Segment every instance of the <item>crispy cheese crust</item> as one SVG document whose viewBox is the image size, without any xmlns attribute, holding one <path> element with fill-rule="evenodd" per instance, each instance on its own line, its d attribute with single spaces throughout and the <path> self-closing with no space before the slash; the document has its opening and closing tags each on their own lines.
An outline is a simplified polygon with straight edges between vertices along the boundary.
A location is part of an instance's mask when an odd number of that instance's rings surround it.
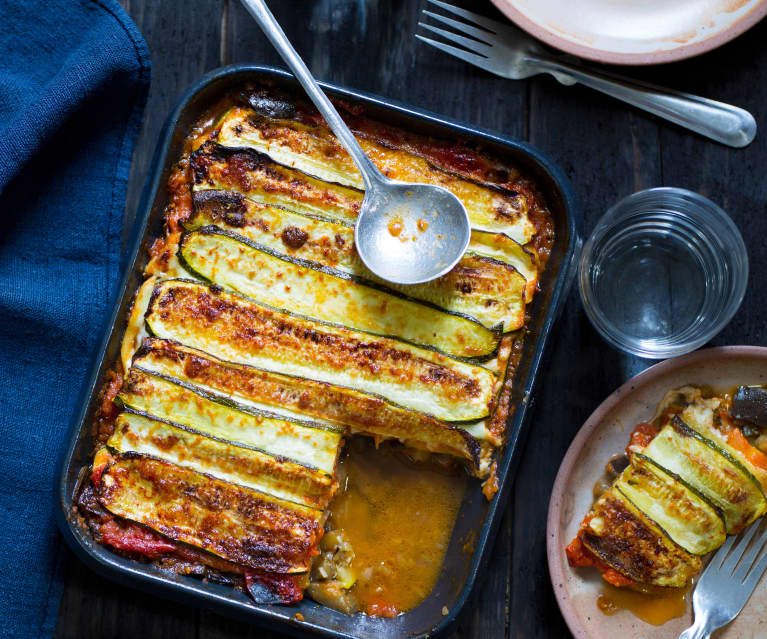
<svg viewBox="0 0 767 639">
<path fill-rule="evenodd" d="M 197 283 L 168 280 L 158 285 L 146 316 L 151 331 L 158 337 L 178 341 L 223 359 L 375 393 L 397 404 L 450 421 L 481 419 L 488 415 L 495 396 L 497 380 L 488 369 L 450 359 L 437 353 L 387 339 L 312 322 Z"/>
<path fill-rule="evenodd" d="M 194 545 L 237 564 L 276 572 L 295 573 L 307 571 L 322 533 L 321 511 L 278 500 L 265 494 L 202 475 L 167 462 L 141 457 L 122 457 L 107 466 L 101 478 L 99 497 L 102 504 L 114 514 L 136 521 L 170 538 Z"/>
<path fill-rule="evenodd" d="M 675 544 L 650 520 L 616 489 L 611 489 L 597 501 L 587 522 L 579 535 L 587 548 L 604 563 L 637 582 L 662 586 L 683 587 L 701 568 L 701 560 Z"/>
<path fill-rule="evenodd" d="M 479 444 L 475 438 L 464 431 L 426 415 L 400 408 L 382 399 L 343 387 L 222 361 L 205 353 L 169 341 L 152 339 L 146 341 L 143 350 L 136 354 L 135 365 L 140 368 L 153 371 L 243 400 L 256 402 L 276 410 L 281 408 L 306 417 L 324 419 L 349 428 L 352 432 L 407 441 L 422 439 L 437 452 L 442 452 L 469 459 L 476 467 L 479 463 Z"/>
</svg>

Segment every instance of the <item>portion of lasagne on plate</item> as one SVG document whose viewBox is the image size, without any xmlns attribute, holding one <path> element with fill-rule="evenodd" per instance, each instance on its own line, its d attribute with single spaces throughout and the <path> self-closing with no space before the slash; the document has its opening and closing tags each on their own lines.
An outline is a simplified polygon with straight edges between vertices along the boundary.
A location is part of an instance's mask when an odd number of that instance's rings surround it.
<svg viewBox="0 0 767 639">
<path fill-rule="evenodd" d="M 144 283 L 135 295 L 118 362 L 104 387 L 92 473 L 78 495 L 78 504 L 97 540 L 117 551 L 176 572 L 244 586 L 259 603 L 298 601 L 311 580 L 318 599 L 346 610 L 391 615 L 402 610 L 396 606 L 342 605 L 361 573 L 345 531 L 326 531 L 335 496 L 350 490 L 348 474 L 339 491 L 339 466 L 345 439 L 360 434 L 398 447 L 420 463 L 461 464 L 482 481 L 488 499 L 496 489 L 494 458 L 503 441 L 512 381 L 521 348 L 526 314 L 554 239 L 551 218 L 534 184 L 515 170 L 463 144 L 441 142 L 392 128 L 349 109 L 345 115 L 371 159 L 391 178 L 439 184 L 456 194 L 465 205 L 473 227 L 470 246 L 459 264 L 441 279 L 414 286 L 392 286 L 367 271 L 354 250 L 353 225 L 363 197 L 361 176 L 314 110 L 269 88 L 242 91 L 192 131 L 170 176 L 164 235 L 151 247 Z M 453 520 L 443 524 L 448 538 Z M 402 233 L 402 242 L 418 239 Z"/>
<path fill-rule="evenodd" d="M 733 393 L 714 393 L 709 390 L 689 386 L 667 392 L 651 422 L 639 424 L 632 433 L 625 454 L 607 464 L 612 483 L 595 487 L 596 501 L 582 523 L 576 537 L 565 549 L 571 566 L 595 566 L 609 584 L 656 594 L 662 589 L 686 587 L 701 569 L 704 557 L 721 546 L 728 535 L 736 534 L 767 512 L 767 447 L 760 431 L 747 418 L 749 405 L 743 396 L 756 393 L 756 389 L 742 387 Z"/>
</svg>

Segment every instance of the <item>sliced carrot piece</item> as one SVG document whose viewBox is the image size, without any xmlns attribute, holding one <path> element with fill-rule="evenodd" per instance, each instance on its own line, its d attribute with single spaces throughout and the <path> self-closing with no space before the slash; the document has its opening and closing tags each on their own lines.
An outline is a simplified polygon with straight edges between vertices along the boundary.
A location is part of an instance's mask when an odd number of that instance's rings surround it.
<svg viewBox="0 0 767 639">
<path fill-rule="evenodd" d="M 767 455 L 766 455 L 750 443 L 739 428 L 735 427 L 730 430 L 727 434 L 727 443 L 745 456 L 748 461 L 756 467 L 767 471 Z"/>
</svg>

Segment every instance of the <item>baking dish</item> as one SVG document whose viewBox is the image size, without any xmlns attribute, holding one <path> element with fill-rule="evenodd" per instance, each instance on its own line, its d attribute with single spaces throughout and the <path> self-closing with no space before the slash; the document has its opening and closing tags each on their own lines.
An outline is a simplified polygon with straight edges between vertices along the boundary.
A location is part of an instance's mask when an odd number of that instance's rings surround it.
<svg viewBox="0 0 767 639">
<path fill-rule="evenodd" d="M 364 106 L 367 115 L 405 129 L 433 137 L 464 140 L 518 166 L 538 183 L 551 212 L 557 234 L 555 245 L 530 312 L 529 330 L 516 378 L 506 444 L 498 464 L 499 491 L 490 503 L 481 494 L 479 482 L 472 482 L 464 497 L 437 584 L 429 597 L 416 608 L 391 620 L 360 615 L 348 616 L 307 600 L 292 606 L 256 605 L 246 594 L 222 585 L 202 582 L 195 578 L 168 574 L 152 566 L 117 556 L 93 540 L 81 523 L 71 500 L 93 448 L 93 418 L 102 379 L 117 357 L 127 309 L 140 280 L 148 245 L 160 233 L 167 196 L 165 186 L 171 165 L 180 154 L 180 148 L 193 123 L 229 90 L 250 83 L 268 83 L 281 89 L 298 92 L 298 85 L 289 73 L 267 67 L 236 65 L 213 71 L 188 91 L 168 120 L 160 139 L 137 215 L 124 273 L 111 316 L 107 320 L 72 426 L 72 436 L 59 474 L 57 520 L 67 542 L 88 565 L 106 576 L 158 594 L 303 636 L 311 632 L 328 637 L 383 637 L 428 636 L 446 627 L 458 614 L 486 564 L 519 455 L 528 420 L 531 397 L 551 329 L 563 305 L 573 274 L 573 267 L 580 244 L 578 233 L 579 213 L 565 176 L 547 159 L 531 146 L 370 95 L 326 84 L 322 85 L 331 96 Z"/>
</svg>

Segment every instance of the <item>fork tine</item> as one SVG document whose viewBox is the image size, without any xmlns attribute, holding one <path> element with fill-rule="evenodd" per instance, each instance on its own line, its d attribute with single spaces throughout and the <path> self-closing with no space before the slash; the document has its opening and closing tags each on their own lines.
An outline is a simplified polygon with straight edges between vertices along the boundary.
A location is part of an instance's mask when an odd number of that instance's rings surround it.
<svg viewBox="0 0 767 639">
<path fill-rule="evenodd" d="M 467 24 L 427 10 L 423 10 L 422 14 L 426 15 L 434 19 L 454 28 L 458 31 L 474 37 L 487 44 L 492 44 L 492 34 L 484 30 L 468 25 Z"/>
<path fill-rule="evenodd" d="M 489 57 L 490 51 L 492 47 L 469 38 L 464 37 L 449 31 L 423 23 L 419 22 L 419 26 L 442 36 L 446 39 L 457 43 L 478 54 Z"/>
<path fill-rule="evenodd" d="M 494 33 L 502 32 L 505 26 L 499 22 L 449 4 L 438 0 L 429 0 L 427 1 L 471 22 L 477 24 Z"/>
<path fill-rule="evenodd" d="M 765 544 L 767 541 L 767 530 L 765 530 L 753 543 L 746 553 L 744 555 L 733 576 L 738 582 L 743 582 L 748 574 L 756 559 L 764 548 Z"/>
<path fill-rule="evenodd" d="M 743 535 L 731 553 L 722 564 L 722 570 L 725 571 L 728 576 L 732 575 L 739 561 L 745 552 L 751 540 L 759 527 L 759 523 L 751 525 Z"/>
<path fill-rule="evenodd" d="M 468 52 L 464 50 L 415 34 L 415 37 L 424 42 L 463 60 L 470 63 L 485 69 L 488 69 L 488 58 Z"/>
<path fill-rule="evenodd" d="M 754 566 L 744 582 L 744 586 L 753 590 L 761 578 L 767 568 L 767 551 L 758 562 Z"/>
<path fill-rule="evenodd" d="M 738 536 L 728 536 L 726 540 L 716 553 L 707 567 L 705 573 L 710 569 L 713 571 L 719 571 L 722 565 L 728 556 L 729 552 Z M 718 559 L 719 561 L 718 565 L 715 565 Z"/>
</svg>

